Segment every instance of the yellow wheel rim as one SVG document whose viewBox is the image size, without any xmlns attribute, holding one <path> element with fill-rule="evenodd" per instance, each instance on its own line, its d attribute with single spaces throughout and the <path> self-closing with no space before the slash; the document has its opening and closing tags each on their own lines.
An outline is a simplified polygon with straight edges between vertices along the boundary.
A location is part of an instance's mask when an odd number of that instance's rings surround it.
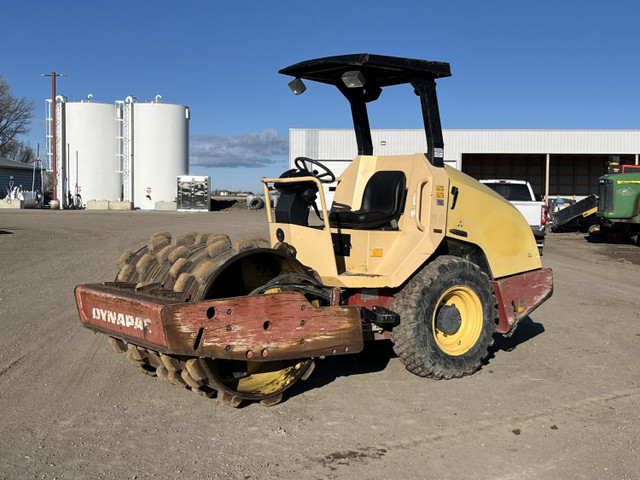
<svg viewBox="0 0 640 480">
<path fill-rule="evenodd" d="M 445 353 L 452 356 L 458 356 L 467 352 L 475 345 L 479 338 L 482 330 L 483 322 L 483 312 L 482 303 L 476 293 L 468 287 L 464 286 L 456 286 L 449 289 L 440 297 L 432 319 L 432 329 L 434 337 L 439 348 Z M 454 333 L 448 333 L 438 330 L 436 321 L 439 312 L 444 305 L 457 308 L 459 315 L 458 319 L 460 326 Z"/>
</svg>

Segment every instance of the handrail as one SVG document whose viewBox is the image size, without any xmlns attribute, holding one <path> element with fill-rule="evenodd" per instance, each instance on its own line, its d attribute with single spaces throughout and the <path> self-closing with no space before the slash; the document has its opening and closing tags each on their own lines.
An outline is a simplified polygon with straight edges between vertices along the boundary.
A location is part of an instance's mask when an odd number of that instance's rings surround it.
<svg viewBox="0 0 640 480">
<path fill-rule="evenodd" d="M 328 212 L 326 206 L 326 202 L 322 185 L 322 182 L 312 175 L 307 177 L 279 178 L 260 178 L 263 185 L 266 199 L 269 198 L 268 194 L 269 190 L 268 183 L 293 183 L 311 181 L 317 184 L 320 197 L 321 208 L 324 225 L 324 229 L 328 230 L 330 229 Z M 269 207 L 267 210 L 268 222 L 273 224 L 273 220 L 270 203 L 269 201 Z"/>
<path fill-rule="evenodd" d="M 426 231 L 426 227 L 422 224 L 421 218 L 422 212 L 422 190 L 424 186 L 429 182 L 429 178 L 424 178 L 419 181 L 417 185 L 416 196 L 416 203 L 415 220 L 417 228 L 422 232 Z"/>
</svg>

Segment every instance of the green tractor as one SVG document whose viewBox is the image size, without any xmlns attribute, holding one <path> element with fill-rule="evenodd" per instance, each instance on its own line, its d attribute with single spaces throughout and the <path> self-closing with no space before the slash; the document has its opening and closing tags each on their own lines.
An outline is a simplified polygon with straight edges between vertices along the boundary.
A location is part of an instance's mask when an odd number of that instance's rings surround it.
<svg viewBox="0 0 640 480">
<path fill-rule="evenodd" d="M 602 176 L 599 180 L 599 194 L 597 215 L 604 225 L 625 234 L 630 238 L 637 239 L 640 229 L 640 171 L 626 173 L 613 173 Z"/>
</svg>

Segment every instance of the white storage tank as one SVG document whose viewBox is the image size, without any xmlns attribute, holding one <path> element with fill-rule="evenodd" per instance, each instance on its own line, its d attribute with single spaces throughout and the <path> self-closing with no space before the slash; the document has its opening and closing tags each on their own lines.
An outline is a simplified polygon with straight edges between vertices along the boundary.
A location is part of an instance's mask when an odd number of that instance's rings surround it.
<svg viewBox="0 0 640 480">
<path fill-rule="evenodd" d="M 65 206 L 69 192 L 74 196 L 79 193 L 85 206 L 88 200 L 116 200 L 122 197 L 122 178 L 116 158 L 116 108 L 114 104 L 86 101 L 79 102 L 62 102 L 63 126 L 60 144 L 62 151 L 58 153 L 62 174 L 62 184 L 59 188 L 64 197 L 60 198 Z"/>
<path fill-rule="evenodd" d="M 135 208 L 146 209 L 154 209 L 156 202 L 176 202 L 176 177 L 189 174 L 189 109 L 184 106 L 159 102 L 156 96 L 156 101 L 145 103 L 129 102 L 127 106 L 130 110 L 132 146 L 131 156 L 132 160 L 132 200 Z"/>
</svg>

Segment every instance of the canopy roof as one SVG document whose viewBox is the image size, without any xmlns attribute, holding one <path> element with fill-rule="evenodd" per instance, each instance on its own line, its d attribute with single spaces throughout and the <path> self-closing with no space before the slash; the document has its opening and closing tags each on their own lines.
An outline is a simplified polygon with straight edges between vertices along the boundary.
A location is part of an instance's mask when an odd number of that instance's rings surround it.
<svg viewBox="0 0 640 480">
<path fill-rule="evenodd" d="M 305 89 L 297 85 L 302 78 L 336 86 L 350 103 L 359 155 L 373 155 L 373 146 L 366 104 L 378 99 L 384 87 L 402 84 L 411 84 L 415 92 L 420 98 L 427 142 L 426 156 L 432 164 L 440 167 L 444 165 L 444 148 L 437 100 L 435 79 L 451 76 L 449 63 L 363 53 L 339 56 L 325 57 L 301 62 L 282 69 L 278 72 L 296 77 L 289 85 L 296 94 L 303 93 Z"/>
<path fill-rule="evenodd" d="M 451 76 L 449 63 L 362 53 L 339 56 L 325 57 L 301 62 L 282 69 L 278 73 L 320 82 L 337 86 L 341 86 L 342 82 L 341 78 L 344 73 L 356 69 L 362 72 L 368 84 L 383 87 L 407 83 L 411 83 L 412 78 L 426 78 L 433 79 Z"/>
</svg>

